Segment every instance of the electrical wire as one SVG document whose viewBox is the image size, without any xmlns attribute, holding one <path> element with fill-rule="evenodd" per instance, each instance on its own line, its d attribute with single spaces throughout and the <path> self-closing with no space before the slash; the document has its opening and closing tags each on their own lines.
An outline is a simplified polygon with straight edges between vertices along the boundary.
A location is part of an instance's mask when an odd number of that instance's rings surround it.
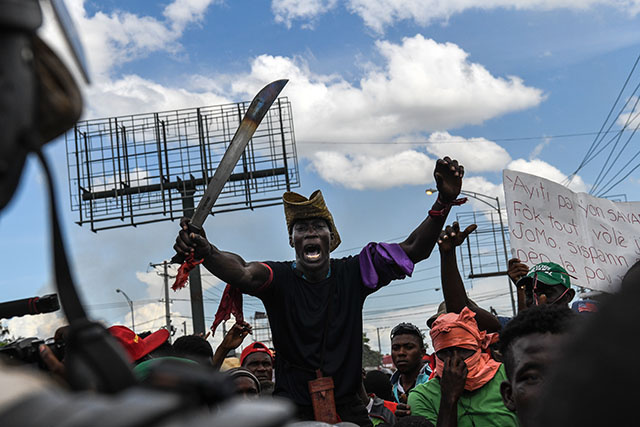
<svg viewBox="0 0 640 427">
<path fill-rule="evenodd" d="M 634 171 L 639 167 L 637 166 L 633 168 L 624 176 L 620 180 L 616 181 L 613 185 L 610 185 L 612 181 L 618 177 L 622 172 L 626 168 L 640 155 L 640 149 L 636 154 L 629 159 L 622 168 L 619 168 L 618 172 L 612 177 L 602 186 L 607 188 L 600 191 L 596 196 L 601 197 L 609 192 L 616 186 L 625 179 Z M 625 143 L 622 150 L 617 155 L 616 162 L 620 156 L 631 140 L 640 127 L 640 119 L 637 125 Z M 640 117 L 640 111 L 634 119 Z"/>
<path fill-rule="evenodd" d="M 317 145 L 389 145 L 393 144 L 400 145 L 415 145 L 436 144 L 443 143 L 440 141 L 432 141 L 428 140 L 420 141 L 356 141 L 302 140 L 298 140 L 296 141 L 302 144 Z M 509 142 L 522 141 L 541 140 L 559 138 L 566 138 L 605 134 L 610 132 L 608 131 L 603 132 L 581 132 L 553 135 L 530 136 L 518 137 L 496 138 L 483 138 L 489 141 L 496 142 Z M 469 139 L 462 138 L 456 139 L 447 139 L 445 143 L 469 143 Z"/>
<path fill-rule="evenodd" d="M 568 178 L 568 183 L 571 183 L 572 180 L 576 175 L 590 160 L 587 160 L 599 143 L 598 139 L 602 140 L 604 137 L 600 138 L 601 135 L 609 133 L 612 125 L 616 122 L 617 118 L 613 120 L 606 132 L 602 132 L 602 130 L 606 125 L 623 93 L 632 76 L 634 73 L 637 66 L 640 61 L 640 55 L 638 55 L 631 70 L 628 75 L 613 104 L 599 131 L 595 135 L 594 141 L 592 143 L 580 164 L 572 174 Z M 618 115 L 619 116 L 621 114 L 622 110 Z"/>
<path fill-rule="evenodd" d="M 590 194 L 594 194 L 596 188 L 600 185 L 602 181 L 609 172 L 624 150 L 635 133 L 637 129 L 637 126 L 614 160 L 609 166 L 605 172 L 605 169 L 617 147 L 618 144 L 622 138 L 623 132 L 619 133 L 615 143 L 605 161 L 605 162 L 589 192 Z M 634 105 L 631 112 L 630 112 L 624 125 L 623 130 L 627 128 L 631 122 L 633 123 L 632 117 L 640 101 L 640 97 L 637 97 Z M 640 87 L 640 84 L 637 86 Z M 633 118 L 637 117 L 637 115 Z"/>
</svg>

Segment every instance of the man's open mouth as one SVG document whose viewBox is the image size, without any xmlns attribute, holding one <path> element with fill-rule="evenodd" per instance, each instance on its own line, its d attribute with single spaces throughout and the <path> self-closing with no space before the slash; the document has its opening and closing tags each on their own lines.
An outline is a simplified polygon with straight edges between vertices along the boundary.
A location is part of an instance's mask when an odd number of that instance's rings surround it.
<svg viewBox="0 0 640 427">
<path fill-rule="evenodd" d="M 319 260 L 321 256 L 321 249 L 319 245 L 314 244 L 304 245 L 303 253 L 304 257 L 307 261 L 311 261 L 311 262 Z"/>
</svg>

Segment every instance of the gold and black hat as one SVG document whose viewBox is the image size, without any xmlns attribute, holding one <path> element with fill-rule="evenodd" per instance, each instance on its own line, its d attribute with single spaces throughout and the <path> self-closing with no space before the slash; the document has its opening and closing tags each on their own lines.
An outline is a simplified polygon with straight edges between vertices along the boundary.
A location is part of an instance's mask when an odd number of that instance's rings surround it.
<svg viewBox="0 0 640 427">
<path fill-rule="evenodd" d="M 326 220 L 333 234 L 333 238 L 330 247 L 330 251 L 335 250 L 341 242 L 340 237 L 334 222 L 333 218 L 326 205 L 322 194 L 320 190 L 317 190 L 308 198 L 294 192 L 285 192 L 283 195 L 284 208 L 288 231 L 290 235 L 295 221 L 304 219 L 319 218 Z"/>
</svg>

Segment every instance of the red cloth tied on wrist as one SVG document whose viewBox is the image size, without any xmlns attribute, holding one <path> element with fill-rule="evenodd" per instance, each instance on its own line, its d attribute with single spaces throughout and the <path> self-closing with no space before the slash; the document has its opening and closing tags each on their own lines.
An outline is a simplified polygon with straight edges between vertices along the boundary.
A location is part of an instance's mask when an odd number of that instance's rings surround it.
<svg viewBox="0 0 640 427">
<path fill-rule="evenodd" d="M 176 291 L 185 287 L 189 276 L 189 272 L 199 264 L 203 262 L 203 259 L 199 260 L 194 260 L 194 255 L 192 252 L 185 260 L 181 266 L 179 267 L 175 282 L 172 286 L 172 290 Z"/>
<path fill-rule="evenodd" d="M 222 295 L 217 312 L 216 312 L 215 317 L 210 329 L 213 336 L 218 325 L 223 321 L 229 320 L 232 314 L 234 315 L 236 322 L 240 322 L 244 320 L 243 315 L 243 311 L 242 292 L 237 288 L 227 284 Z"/>
<path fill-rule="evenodd" d="M 489 353 L 489 345 L 498 341 L 498 334 L 494 333 L 488 334 L 484 331 L 479 331 L 475 318 L 476 314 L 467 307 L 464 307 L 460 314 L 454 313 L 449 313 L 439 316 L 432 325 L 430 334 L 436 355 L 436 363 L 435 376 L 441 378 L 444 370 L 444 362 L 437 356 L 437 352 L 445 348 L 456 347 L 473 350 L 474 354 L 465 359 L 468 371 L 465 383 L 465 390 L 472 391 L 482 387 L 494 377 L 501 363 L 492 359 Z"/>
<path fill-rule="evenodd" d="M 446 216 L 449 212 L 452 206 L 458 206 L 463 204 L 467 202 L 468 198 L 459 198 L 454 200 L 450 202 L 443 202 L 438 196 L 437 202 L 444 206 L 441 210 L 433 210 L 433 209 L 428 212 L 428 215 L 434 217 L 441 217 Z"/>
</svg>

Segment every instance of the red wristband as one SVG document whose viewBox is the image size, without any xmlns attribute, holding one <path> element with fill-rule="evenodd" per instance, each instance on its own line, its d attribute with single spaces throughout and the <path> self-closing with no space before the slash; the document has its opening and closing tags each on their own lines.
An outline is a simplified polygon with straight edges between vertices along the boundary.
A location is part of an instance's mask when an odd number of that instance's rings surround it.
<svg viewBox="0 0 640 427">
<path fill-rule="evenodd" d="M 462 198 L 456 199 L 450 202 L 443 202 L 438 196 L 437 202 L 441 204 L 444 207 L 440 210 L 429 210 L 428 215 L 432 217 L 445 217 L 449 212 L 452 206 L 458 206 L 463 204 L 467 202 L 467 198 Z"/>
</svg>

